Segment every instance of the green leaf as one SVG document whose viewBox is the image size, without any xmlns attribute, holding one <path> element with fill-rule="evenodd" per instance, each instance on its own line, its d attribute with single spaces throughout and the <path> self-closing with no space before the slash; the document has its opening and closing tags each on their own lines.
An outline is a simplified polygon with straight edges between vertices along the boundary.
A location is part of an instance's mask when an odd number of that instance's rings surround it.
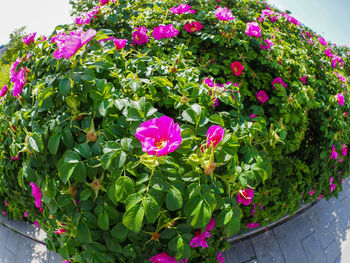
<svg viewBox="0 0 350 263">
<path fill-rule="evenodd" d="M 211 116 L 210 115 L 209 121 L 213 123 L 217 124 L 223 127 L 225 126 L 224 120 L 218 115 L 216 114 Z"/>
<path fill-rule="evenodd" d="M 75 168 L 75 164 L 69 163 L 65 163 L 59 167 L 58 170 L 59 175 L 62 181 L 66 184 L 73 173 L 73 172 Z"/>
<path fill-rule="evenodd" d="M 72 83 L 71 85 L 71 80 L 66 78 L 62 80 L 61 79 L 59 86 L 59 91 L 62 95 L 67 96 L 69 94 L 71 87 Z"/>
<path fill-rule="evenodd" d="M 160 208 L 158 204 L 154 199 L 153 197 L 149 196 L 143 201 L 143 205 L 145 209 L 145 214 L 146 218 L 150 223 L 154 223 L 158 217 L 160 213 Z"/>
<path fill-rule="evenodd" d="M 77 152 L 71 151 L 67 151 L 64 155 L 64 162 L 67 163 L 79 163 L 81 159 L 80 160 L 80 156 Z"/>
<path fill-rule="evenodd" d="M 176 260 L 182 260 L 186 258 L 190 258 L 191 254 L 191 250 L 188 244 L 188 242 L 185 242 L 183 238 L 180 236 L 177 240 L 176 249 L 177 247 Z"/>
<path fill-rule="evenodd" d="M 142 225 L 144 217 L 144 209 L 143 207 L 140 203 L 132 207 L 124 213 L 122 220 L 124 226 L 130 230 L 137 232 L 138 232 L 142 229 Z"/>
<path fill-rule="evenodd" d="M 206 226 L 209 222 L 211 218 L 211 209 L 209 205 L 208 205 L 204 202 L 202 202 L 197 213 L 195 213 L 191 222 L 191 225 L 195 228 L 202 228 Z"/>
<path fill-rule="evenodd" d="M 79 153 L 85 158 L 91 158 L 92 154 L 92 152 L 88 144 L 84 143 L 85 144 L 80 144 L 78 148 Z"/>
<path fill-rule="evenodd" d="M 60 248 L 59 251 L 58 251 L 61 256 L 65 259 L 69 259 L 70 257 L 69 258 L 69 254 L 66 243 L 65 245 Z"/>
<path fill-rule="evenodd" d="M 48 148 L 50 152 L 50 153 L 56 155 L 59 145 L 60 139 L 60 135 L 58 134 L 53 134 L 49 139 L 48 144 Z"/>
<path fill-rule="evenodd" d="M 116 181 L 115 188 L 116 199 L 121 202 L 125 202 L 128 196 L 133 193 L 134 187 L 134 185 L 133 180 L 128 177 L 124 176 L 121 177 L 117 179 L 119 180 Z"/>
<path fill-rule="evenodd" d="M 69 127 L 67 127 L 63 130 L 62 139 L 62 140 L 65 146 L 69 147 L 67 148 L 72 148 L 73 146 L 73 137 L 71 131 Z"/>
<path fill-rule="evenodd" d="M 91 233 L 90 232 L 88 227 L 85 222 L 80 222 L 77 227 L 76 239 L 82 243 L 91 243 L 92 241 Z"/>
<path fill-rule="evenodd" d="M 106 231 L 107 230 L 109 229 L 109 220 L 108 215 L 104 210 L 104 212 L 99 214 L 98 219 L 98 225 L 101 229 Z"/>
<path fill-rule="evenodd" d="M 238 208 L 232 210 L 233 215 L 231 219 L 232 220 L 229 220 L 227 225 L 225 226 L 224 230 L 227 237 L 229 237 L 239 232 L 240 228 L 240 219 L 239 210 L 238 211 L 238 216 L 237 214 L 237 210 Z"/>
<path fill-rule="evenodd" d="M 183 201 L 181 193 L 179 190 L 173 187 L 168 192 L 166 198 L 166 206 L 169 211 L 174 211 L 179 209 L 182 207 Z"/>
<path fill-rule="evenodd" d="M 79 183 L 82 183 L 86 181 L 86 171 L 84 163 L 80 162 L 78 164 L 77 163 L 73 172 L 73 176 L 75 181 Z"/>
<path fill-rule="evenodd" d="M 195 111 L 189 108 L 190 109 L 186 109 L 182 114 L 183 119 L 188 122 L 192 124 L 196 124 L 196 121 L 197 117 Z"/>
<path fill-rule="evenodd" d="M 118 241 L 122 242 L 126 240 L 128 233 L 129 230 L 121 223 L 119 223 L 113 227 L 111 231 L 111 235 L 117 239 Z"/>
<path fill-rule="evenodd" d="M 35 133 L 30 137 L 28 139 L 30 149 L 35 151 L 38 152 L 42 152 L 44 148 L 44 145 L 40 134 Z"/>
<path fill-rule="evenodd" d="M 91 191 L 88 189 L 84 189 L 80 194 L 80 201 L 84 201 L 88 200 L 91 195 Z"/>
</svg>

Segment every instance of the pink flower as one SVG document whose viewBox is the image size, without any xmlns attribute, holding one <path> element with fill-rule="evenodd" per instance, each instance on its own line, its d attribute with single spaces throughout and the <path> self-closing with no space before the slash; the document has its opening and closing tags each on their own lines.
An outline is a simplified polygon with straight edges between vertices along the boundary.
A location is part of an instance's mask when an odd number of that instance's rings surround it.
<svg viewBox="0 0 350 263">
<path fill-rule="evenodd" d="M 58 59 L 61 58 L 69 59 L 71 57 L 82 47 L 88 42 L 96 35 L 96 31 L 92 29 L 90 29 L 85 32 L 84 33 L 80 27 L 79 29 L 75 30 L 69 32 L 69 36 L 65 33 L 60 33 L 52 38 L 51 42 L 56 44 L 58 48 L 53 54 L 54 58 Z"/>
<path fill-rule="evenodd" d="M 205 231 L 202 234 L 200 230 L 196 230 L 196 234 L 190 242 L 190 247 L 196 247 L 200 246 L 204 249 L 208 247 L 209 247 L 207 243 L 206 238 L 208 238 L 212 235 L 208 232 L 212 230 L 215 225 L 215 220 L 212 218 L 206 227 Z"/>
<path fill-rule="evenodd" d="M 273 42 L 269 39 L 265 39 L 264 41 L 266 45 L 260 44 L 260 47 L 262 50 L 267 49 L 267 50 L 272 48 L 273 44 L 274 46 Z"/>
<path fill-rule="evenodd" d="M 6 85 L 4 85 L 0 92 L 0 97 L 4 97 L 6 95 L 8 88 L 8 86 Z"/>
<path fill-rule="evenodd" d="M 250 117 L 252 120 L 256 117 L 258 117 L 258 115 L 252 114 L 251 113 Z M 254 120 L 253 122 L 255 122 Z"/>
<path fill-rule="evenodd" d="M 31 181 L 30 185 L 32 188 L 32 193 L 35 200 L 35 206 L 40 209 L 41 207 L 42 198 L 42 194 L 40 188 L 37 186 L 32 182 Z"/>
<path fill-rule="evenodd" d="M 216 9 L 215 14 L 215 15 L 219 20 L 224 21 L 234 20 L 235 18 L 232 13 L 231 10 L 230 10 L 225 7 L 224 8 L 220 7 Z"/>
<path fill-rule="evenodd" d="M 336 188 L 336 184 L 333 184 L 330 186 L 330 190 L 332 193 L 335 189 Z"/>
<path fill-rule="evenodd" d="M 258 228 L 260 226 L 259 223 L 248 223 L 247 226 L 247 228 Z"/>
<path fill-rule="evenodd" d="M 180 128 L 178 123 L 174 123 L 173 119 L 166 116 L 162 116 L 162 117 L 149 120 L 141 124 L 139 128 L 136 129 L 135 137 L 139 139 L 142 145 L 142 150 L 147 153 L 151 155 L 161 156 L 175 151 L 180 145 L 182 141 Z"/>
<path fill-rule="evenodd" d="M 211 144 L 213 148 L 222 141 L 222 140 L 224 136 L 225 131 L 224 130 L 221 126 L 215 125 L 213 125 L 208 129 L 207 134 L 207 147 L 210 147 Z"/>
<path fill-rule="evenodd" d="M 171 24 L 165 26 L 163 25 L 161 25 L 153 29 L 153 33 L 152 34 L 155 39 L 160 40 L 158 39 L 169 38 L 174 37 L 178 35 L 179 31 L 175 29 L 173 25 Z"/>
<path fill-rule="evenodd" d="M 341 145 L 343 146 L 342 150 L 342 154 L 343 156 L 347 156 L 347 153 L 348 149 L 346 145 L 345 144 Z"/>
<path fill-rule="evenodd" d="M 235 76 L 237 76 L 241 75 L 244 69 L 244 67 L 241 62 L 237 61 L 236 61 L 231 64 L 231 68 Z"/>
<path fill-rule="evenodd" d="M 187 13 L 194 14 L 195 12 L 195 10 L 191 9 L 193 7 L 185 4 L 180 4 L 179 6 L 170 8 L 170 10 L 173 14 L 177 14 L 182 15 L 180 14 Z"/>
<path fill-rule="evenodd" d="M 18 155 L 15 157 L 10 156 L 10 160 L 11 159 L 15 161 L 19 160 L 19 152 Z"/>
<path fill-rule="evenodd" d="M 339 78 L 342 82 L 346 82 L 345 78 L 343 76 L 336 72 L 334 72 L 335 75 L 339 77 Z"/>
<path fill-rule="evenodd" d="M 99 2 L 101 5 L 102 6 L 107 4 L 107 2 L 108 4 L 110 0 L 100 0 Z"/>
<path fill-rule="evenodd" d="M 187 263 L 188 260 L 186 259 L 179 262 L 175 261 L 175 257 L 170 257 L 167 253 L 163 252 L 162 252 L 150 258 L 149 261 L 152 263 Z"/>
<path fill-rule="evenodd" d="M 26 210 L 24 213 L 24 214 L 25 219 L 28 215 L 28 212 Z"/>
<path fill-rule="evenodd" d="M 331 153 L 331 155 L 330 159 L 334 159 L 332 158 L 337 159 L 338 158 L 338 154 L 335 149 L 335 145 L 333 145 Z"/>
<path fill-rule="evenodd" d="M 312 189 L 309 193 L 310 196 L 314 195 L 315 193 L 314 189 Z"/>
<path fill-rule="evenodd" d="M 269 98 L 265 91 L 263 90 L 259 90 L 256 94 L 257 100 L 262 103 L 263 103 L 267 102 Z"/>
<path fill-rule="evenodd" d="M 32 33 L 28 35 L 22 39 L 23 43 L 27 44 L 25 45 L 31 45 L 29 44 L 34 43 L 34 39 L 36 35 L 36 33 Z"/>
<path fill-rule="evenodd" d="M 200 31 L 203 27 L 200 22 L 196 22 L 194 21 L 190 23 L 186 23 L 184 27 L 185 30 L 192 34 L 193 33 L 197 31 Z"/>
<path fill-rule="evenodd" d="M 67 231 L 63 228 L 61 228 L 57 230 L 53 233 L 57 234 L 62 235 Z"/>
<path fill-rule="evenodd" d="M 134 31 L 132 35 L 133 39 L 133 44 L 141 45 L 149 42 L 149 36 L 147 34 L 147 28 L 142 26 L 138 27 L 135 32 Z"/>
<path fill-rule="evenodd" d="M 318 200 L 320 200 L 324 197 L 322 196 L 324 195 L 320 194 L 317 199 Z"/>
<path fill-rule="evenodd" d="M 327 42 L 324 38 L 320 37 L 319 36 L 318 40 L 321 44 L 325 46 L 326 44 L 327 46 Z"/>
<path fill-rule="evenodd" d="M 287 84 L 283 81 L 281 77 L 278 77 L 276 78 L 272 81 L 272 85 L 273 89 L 277 89 L 276 88 L 275 84 L 281 84 L 285 89 L 287 86 Z"/>
<path fill-rule="evenodd" d="M 208 85 L 210 87 L 214 87 L 214 82 L 208 77 L 204 80 L 204 84 Z"/>
<path fill-rule="evenodd" d="M 303 78 L 301 75 L 300 79 L 303 85 L 306 85 L 306 80 L 307 76 L 306 74 Z"/>
<path fill-rule="evenodd" d="M 330 180 L 330 185 L 332 185 L 334 180 L 333 176 L 332 178 L 331 176 L 330 178 L 329 182 Z"/>
<path fill-rule="evenodd" d="M 327 57 L 333 57 L 333 54 L 331 48 L 329 48 L 325 50 L 325 53 Z"/>
<path fill-rule="evenodd" d="M 2 211 L 3 216 L 6 216 L 7 212 L 6 214 L 6 211 Z"/>
<path fill-rule="evenodd" d="M 345 101 L 344 98 L 343 94 L 342 93 L 338 93 L 337 96 L 338 104 L 342 106 L 343 106 Z"/>
<path fill-rule="evenodd" d="M 38 228 L 40 228 L 39 225 L 38 221 L 34 221 L 34 225 Z"/>
<path fill-rule="evenodd" d="M 126 43 L 127 43 L 127 39 L 115 39 L 113 40 L 114 46 L 115 46 L 117 50 L 119 50 L 125 47 Z"/>
<path fill-rule="evenodd" d="M 253 36 L 258 38 L 261 37 L 261 28 L 260 28 L 258 23 L 256 22 L 248 22 L 246 27 L 246 31 L 245 32 L 247 36 Z"/>
<path fill-rule="evenodd" d="M 296 25 L 301 25 L 301 24 L 298 20 L 286 13 L 282 13 L 282 17 L 283 15 L 287 20 L 287 21 Z"/>
<path fill-rule="evenodd" d="M 6 201 L 4 201 L 5 206 L 8 206 L 8 202 Z"/>
<path fill-rule="evenodd" d="M 74 22 L 79 26 L 86 25 L 90 23 L 92 18 L 95 18 L 97 14 L 98 14 L 100 10 L 100 6 L 95 6 L 95 7 L 88 11 L 82 14 L 81 16 L 74 18 Z"/>
<path fill-rule="evenodd" d="M 70 261 L 66 260 L 68 261 L 63 261 L 60 263 L 70 263 Z"/>
<path fill-rule="evenodd" d="M 252 200 L 254 194 L 254 190 L 250 188 L 246 188 L 248 189 L 240 190 L 237 196 L 237 202 L 240 203 L 241 203 L 246 206 L 250 204 Z"/>
<path fill-rule="evenodd" d="M 217 256 L 217 261 L 220 263 L 224 263 L 225 258 L 223 257 L 221 252 L 219 252 Z"/>
</svg>

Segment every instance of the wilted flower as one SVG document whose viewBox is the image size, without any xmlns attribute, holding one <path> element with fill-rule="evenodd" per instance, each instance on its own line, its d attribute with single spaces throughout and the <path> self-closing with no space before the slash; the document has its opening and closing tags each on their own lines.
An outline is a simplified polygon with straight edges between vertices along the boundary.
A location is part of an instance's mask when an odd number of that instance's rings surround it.
<svg viewBox="0 0 350 263">
<path fill-rule="evenodd" d="M 223 257 L 221 252 L 220 251 L 217 255 L 217 261 L 220 263 L 224 263 L 225 258 Z"/>
<path fill-rule="evenodd" d="M 175 29 L 173 25 L 171 24 L 165 26 L 163 25 L 161 25 L 153 29 L 153 33 L 152 34 L 155 39 L 160 40 L 158 39 L 169 38 L 174 37 L 178 35 L 179 31 Z"/>
<path fill-rule="evenodd" d="M 245 33 L 248 35 L 246 36 L 253 36 L 258 38 L 261 37 L 261 28 L 260 28 L 258 23 L 256 22 L 248 22 L 247 25 Z"/>
<path fill-rule="evenodd" d="M 35 206 L 40 209 L 41 208 L 42 196 L 41 190 L 37 185 L 36 187 L 35 183 L 31 182 L 30 185 L 32 188 L 32 193 L 35 200 Z"/>
<path fill-rule="evenodd" d="M 254 190 L 250 188 L 246 188 L 248 189 L 240 190 L 237 196 L 237 202 L 247 206 L 248 205 L 251 203 L 254 193 Z"/>
<path fill-rule="evenodd" d="M 180 145 L 182 141 L 180 128 L 178 123 L 174 123 L 173 119 L 166 116 L 162 116 L 162 117 L 149 120 L 141 124 L 139 128 L 136 129 L 135 137 L 139 139 L 142 145 L 142 150 L 147 153 L 151 155 L 161 156 L 175 151 Z"/>
</svg>

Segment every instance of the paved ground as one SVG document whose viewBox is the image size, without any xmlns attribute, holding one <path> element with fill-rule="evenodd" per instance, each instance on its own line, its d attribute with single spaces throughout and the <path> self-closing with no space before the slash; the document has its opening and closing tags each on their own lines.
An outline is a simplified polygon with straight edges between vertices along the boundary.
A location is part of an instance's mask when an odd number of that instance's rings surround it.
<svg viewBox="0 0 350 263">
<path fill-rule="evenodd" d="M 344 189 L 339 195 L 338 199 L 322 200 L 309 209 L 304 213 L 285 223 L 273 229 L 262 234 L 234 245 L 225 254 L 226 258 L 225 263 L 350 263 L 350 177 L 344 183 Z"/>
<path fill-rule="evenodd" d="M 287 222 L 273 229 L 262 234 L 234 245 L 229 250 L 224 253 L 226 258 L 225 263 L 350 263 L 350 177 L 344 183 L 344 189 L 339 195 L 339 199 L 322 200 L 302 214 Z M 37 229 L 32 225 L 27 223 L 15 221 L 9 221 L 0 216 L 0 221 L 7 225 L 0 224 L 0 263 L 60 263 L 61 259 L 59 255 L 48 250 L 43 244 L 25 236 L 17 233 L 9 228 L 17 229 L 21 232 L 38 240 L 44 240 L 45 236 L 44 232 Z"/>
</svg>

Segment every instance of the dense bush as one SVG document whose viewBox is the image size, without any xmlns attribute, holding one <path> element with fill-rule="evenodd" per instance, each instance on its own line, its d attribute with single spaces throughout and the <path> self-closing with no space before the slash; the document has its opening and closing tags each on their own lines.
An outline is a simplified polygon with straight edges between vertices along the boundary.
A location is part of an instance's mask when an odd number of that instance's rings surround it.
<svg viewBox="0 0 350 263">
<path fill-rule="evenodd" d="M 75 9 L 90 8 L 89 12 L 75 19 L 82 29 L 74 25 L 59 26 L 48 40 L 31 35 L 24 40 L 27 44 L 12 67 L 8 91 L 1 106 L 0 127 L 1 180 L 0 194 L 5 202 L 1 206 L 3 212 L 16 219 L 26 217 L 48 233 L 47 246 L 72 262 L 150 262 L 210 262 L 221 261 L 219 252 L 228 247 L 224 238 L 259 224 L 264 225 L 296 210 L 301 203 L 338 194 L 349 169 L 347 146 L 349 142 L 347 81 L 342 77 L 342 52 L 293 18 L 258 1 L 236 0 L 207 1 L 193 0 L 185 3 L 193 7 L 179 6 L 179 1 L 135 1 L 122 0 L 99 4 L 83 0 L 75 4 Z"/>
</svg>

